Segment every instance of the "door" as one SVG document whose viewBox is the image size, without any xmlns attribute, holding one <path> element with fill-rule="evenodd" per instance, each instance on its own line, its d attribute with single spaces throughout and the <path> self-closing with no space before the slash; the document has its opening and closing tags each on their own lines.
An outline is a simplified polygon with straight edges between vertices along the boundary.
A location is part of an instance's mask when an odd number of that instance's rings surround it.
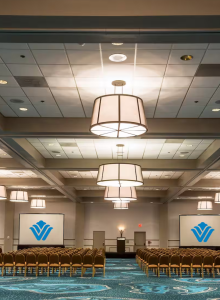
<svg viewBox="0 0 220 300">
<path fill-rule="evenodd" d="M 146 240 L 146 232 L 134 232 L 134 251 L 136 252 L 137 249 L 146 248 L 146 244 L 145 246 Z"/>
<path fill-rule="evenodd" d="M 105 231 L 93 231 L 93 248 L 105 248 Z"/>
</svg>

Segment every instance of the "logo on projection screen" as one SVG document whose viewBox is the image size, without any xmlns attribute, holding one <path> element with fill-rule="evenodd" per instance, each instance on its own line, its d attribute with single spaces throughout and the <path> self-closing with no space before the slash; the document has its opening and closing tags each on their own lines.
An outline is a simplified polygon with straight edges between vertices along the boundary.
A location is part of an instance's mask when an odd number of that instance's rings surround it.
<svg viewBox="0 0 220 300">
<path fill-rule="evenodd" d="M 45 223 L 44 221 L 40 220 L 40 221 L 30 227 L 31 230 L 37 240 L 40 241 L 40 240 L 45 241 L 49 235 L 52 229 L 54 228 L 50 226 L 51 225 Z"/>
<path fill-rule="evenodd" d="M 211 235 L 215 229 L 213 229 L 210 225 L 209 227 L 206 223 L 202 222 L 196 226 L 192 229 L 191 230 L 194 234 L 195 236 L 199 243 L 200 242 L 207 242 L 209 239 Z"/>
</svg>

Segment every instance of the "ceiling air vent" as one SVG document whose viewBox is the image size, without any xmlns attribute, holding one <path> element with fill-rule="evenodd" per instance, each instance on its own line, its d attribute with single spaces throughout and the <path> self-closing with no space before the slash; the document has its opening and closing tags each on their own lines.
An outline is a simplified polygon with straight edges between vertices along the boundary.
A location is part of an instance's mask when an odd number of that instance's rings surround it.
<svg viewBox="0 0 220 300">
<path fill-rule="evenodd" d="M 74 147 L 78 148 L 77 143 L 68 143 L 60 142 L 60 146 L 63 147 L 72 147 L 70 148 Z"/>
<path fill-rule="evenodd" d="M 15 76 L 15 78 L 18 83 L 21 87 L 48 87 L 48 85 L 44 77 L 36 76 Z"/>
<path fill-rule="evenodd" d="M 24 103 L 24 100 L 18 99 L 10 99 L 11 104 L 12 103 L 19 104 Z"/>
</svg>

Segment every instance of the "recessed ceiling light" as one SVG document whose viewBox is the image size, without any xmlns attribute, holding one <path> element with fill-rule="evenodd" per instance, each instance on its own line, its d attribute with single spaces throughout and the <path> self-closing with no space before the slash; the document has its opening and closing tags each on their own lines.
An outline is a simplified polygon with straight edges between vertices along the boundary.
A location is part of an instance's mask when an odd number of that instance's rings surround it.
<svg viewBox="0 0 220 300">
<path fill-rule="evenodd" d="M 53 146 L 55 144 L 49 144 L 49 146 Z"/>
<path fill-rule="evenodd" d="M 56 157 L 60 157 L 61 155 L 60 154 L 56 154 Z"/>
<path fill-rule="evenodd" d="M 216 108 L 212 109 L 213 112 L 217 112 L 220 111 L 220 108 Z"/>
<path fill-rule="evenodd" d="M 72 176 L 75 178 L 78 176 L 76 175 Z"/>
<path fill-rule="evenodd" d="M 154 202 L 149 202 L 152 204 Z"/>
<path fill-rule="evenodd" d="M 186 155 L 182 154 L 181 153 L 180 157 L 184 157 Z"/>
<path fill-rule="evenodd" d="M 126 60 L 127 58 L 127 56 L 123 54 L 117 53 L 119 54 L 113 54 L 109 56 L 109 60 L 113 61 L 114 62 L 122 62 Z"/>
<path fill-rule="evenodd" d="M 123 45 L 123 43 L 112 43 L 112 45 L 118 46 Z"/>
<path fill-rule="evenodd" d="M 0 80 L 0 84 L 4 85 L 8 83 L 7 82 L 6 80 Z"/>
<path fill-rule="evenodd" d="M 87 190 L 85 187 L 84 190 Z"/>
<path fill-rule="evenodd" d="M 93 203 L 92 201 L 91 203 Z"/>
<path fill-rule="evenodd" d="M 29 109 L 25 108 L 19 108 L 19 110 L 23 111 L 27 111 Z"/>
<path fill-rule="evenodd" d="M 191 190 L 193 189 L 189 189 L 187 190 Z"/>
<path fill-rule="evenodd" d="M 186 61 L 194 59 L 193 58 L 193 56 L 191 55 L 183 55 L 182 57 L 181 55 L 181 60 Z"/>
<path fill-rule="evenodd" d="M 160 190 L 158 188 L 155 190 Z"/>
</svg>

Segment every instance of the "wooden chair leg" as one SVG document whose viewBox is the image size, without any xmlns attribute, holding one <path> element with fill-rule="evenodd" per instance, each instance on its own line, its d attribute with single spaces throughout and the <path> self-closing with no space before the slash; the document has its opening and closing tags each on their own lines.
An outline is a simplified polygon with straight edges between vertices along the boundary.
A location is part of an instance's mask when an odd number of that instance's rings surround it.
<svg viewBox="0 0 220 300">
<path fill-rule="evenodd" d="M 27 267 L 25 265 L 25 272 L 24 276 L 26 277 Z"/>
<path fill-rule="evenodd" d="M 48 267 L 47 272 L 47 277 L 51 276 L 50 275 L 50 267 Z"/>
<path fill-rule="evenodd" d="M 92 277 L 94 277 L 95 272 L 95 268 L 93 266 L 92 271 Z"/>
<path fill-rule="evenodd" d="M 157 271 L 158 272 L 157 276 L 160 277 L 160 268 L 158 268 Z"/>
<path fill-rule="evenodd" d="M 84 273 L 84 268 L 82 266 L 81 271 L 81 277 L 83 277 Z"/>
<path fill-rule="evenodd" d="M 213 278 L 215 278 L 215 271 L 214 267 L 212 268 Z"/>
<path fill-rule="evenodd" d="M 105 265 L 103 268 L 103 277 L 105 277 Z"/>
<path fill-rule="evenodd" d="M 61 269 L 61 267 L 59 267 L 59 270 L 58 277 L 60 277 Z"/>
<path fill-rule="evenodd" d="M 4 274 L 4 265 L 2 268 L 2 278 Z"/>
</svg>

